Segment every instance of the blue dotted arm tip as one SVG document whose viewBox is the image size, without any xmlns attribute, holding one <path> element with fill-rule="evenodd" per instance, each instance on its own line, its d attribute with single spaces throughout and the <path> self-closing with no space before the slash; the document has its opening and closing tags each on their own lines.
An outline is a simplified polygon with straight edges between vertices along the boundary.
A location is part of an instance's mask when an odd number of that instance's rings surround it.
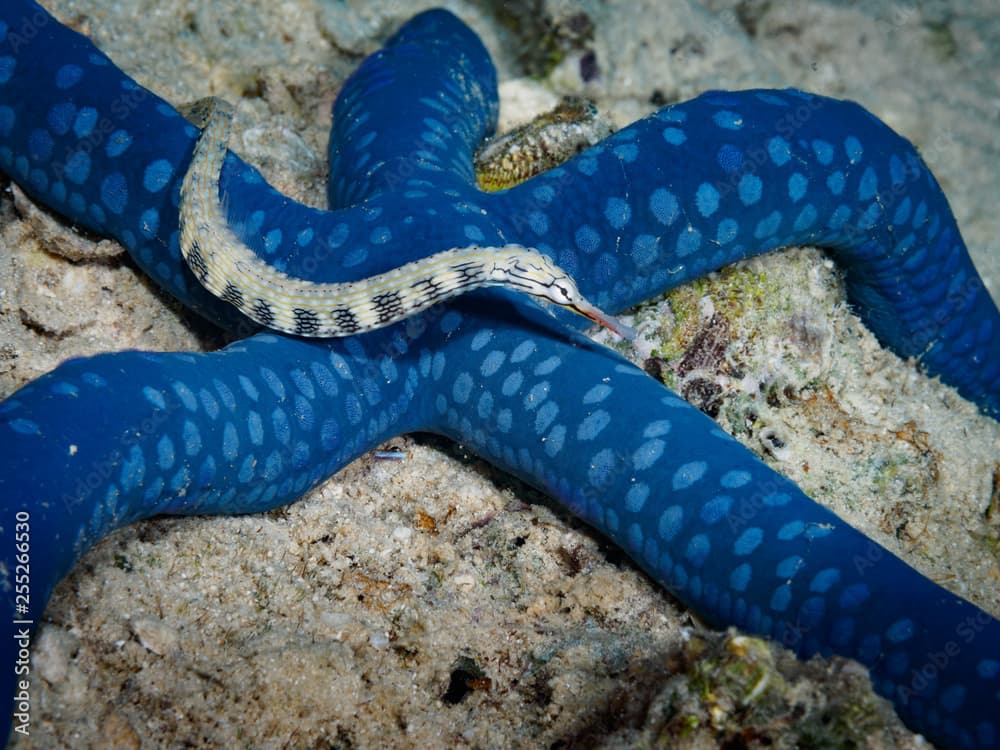
<svg viewBox="0 0 1000 750">
<path fill-rule="evenodd" d="M 202 289 L 181 264 L 176 219 L 180 178 L 199 132 L 164 101 L 125 75 L 86 38 L 65 28 L 35 3 L 16 0 L 0 7 L 0 141 L 0 168 L 39 202 L 62 214 L 75 225 L 120 240 L 140 267 L 163 288 L 206 316 L 233 325 L 239 320 Z"/>
<path fill-rule="evenodd" d="M 346 82 L 334 105 L 330 150 L 329 205 L 333 208 L 349 206 L 382 192 L 395 192 L 414 175 L 433 173 L 432 184 L 439 189 L 446 179 L 453 179 L 456 187 L 464 191 L 475 179 L 472 154 L 485 137 L 495 131 L 498 108 L 496 73 L 487 51 L 473 31 L 448 11 L 431 11 L 422 15 L 420 24 L 408 24 L 389 39 L 383 49 L 367 58 Z M 418 105 L 410 117 L 407 102 Z"/>
<path fill-rule="evenodd" d="M 802 655 L 840 653 L 868 664 L 877 690 L 892 699 L 906 722 L 945 747 L 995 747 L 1000 701 L 1000 624 L 986 613 L 932 583 L 801 493 L 663 387 L 515 294 L 482 293 L 365 336 L 320 343 L 260 334 L 211 354 L 120 353 L 70 361 L 0 403 L 0 526 L 10 538 L 16 512 L 29 511 L 35 550 L 27 620 L 37 622 L 53 587 L 85 549 L 115 527 L 158 513 L 251 513 L 289 502 L 374 445 L 400 432 L 424 429 L 460 439 L 496 465 L 540 487 L 613 539 L 656 579 L 715 625 L 733 624 L 777 638 Z M 851 294 L 883 341 L 954 383 L 990 414 L 997 409 L 997 313 L 978 282 L 943 195 L 909 144 L 855 105 L 793 92 L 712 93 L 640 121 L 559 168 L 508 191 L 486 196 L 472 187 L 468 152 L 495 121 L 495 74 L 479 39 L 452 15 L 438 10 L 415 17 L 348 81 L 335 107 L 329 213 L 295 205 L 275 192 L 255 171 L 230 154 L 222 181 L 233 225 L 269 262 L 313 279 L 356 278 L 441 249 L 472 242 L 510 241 L 539 246 L 576 275 L 585 294 L 614 309 L 748 254 L 802 241 L 828 245 L 847 269 Z M 61 26 L 33 3 L 15 0 L 0 8 L 0 167 L 39 201 L 94 231 L 118 237 L 143 269 L 186 304 L 225 324 L 232 316 L 197 287 L 176 252 L 177 194 L 196 134 L 166 103 L 137 86 L 84 38 Z M 18 598 L 8 584 L 1 614 L 12 623 Z M 13 584 L 14 546 L 5 544 L 3 575 Z M 15 691 L 10 673 L 0 681 L 6 702 Z M 11 663 L 13 638 L 4 638 L 4 662 Z M 391 140 L 377 138 L 382 127 L 398 129 Z M 388 101 L 378 96 L 407 81 Z"/>
</svg>

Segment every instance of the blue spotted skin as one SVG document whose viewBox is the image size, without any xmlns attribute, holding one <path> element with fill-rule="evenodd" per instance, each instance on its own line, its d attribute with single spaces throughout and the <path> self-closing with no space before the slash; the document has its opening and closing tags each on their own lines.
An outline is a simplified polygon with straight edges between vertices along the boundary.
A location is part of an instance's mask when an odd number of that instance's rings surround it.
<svg viewBox="0 0 1000 750">
<path fill-rule="evenodd" d="M 29 510 L 32 542 L 30 620 L 37 622 L 54 586 L 86 549 L 115 527 L 156 514 L 256 512 L 290 502 L 379 442 L 404 431 L 429 430 L 460 440 L 486 459 L 547 492 L 620 545 L 654 578 L 714 626 L 731 624 L 776 638 L 802 655 L 838 653 L 859 659 L 908 724 L 944 747 L 996 747 L 1000 738 L 1000 622 L 929 581 L 777 476 L 705 417 L 619 357 L 596 345 L 521 295 L 491 289 L 390 327 L 348 339 L 312 341 L 259 333 L 212 354 L 116 353 L 69 361 L 0 403 L 0 526 L 4 533 L 3 621 L 13 621 L 14 513 Z M 575 276 L 583 293 L 611 312 L 744 256 L 791 244 L 822 244 L 847 269 L 850 297 L 884 344 L 919 361 L 996 418 L 1000 404 L 1000 320 L 971 263 L 945 198 L 912 146 L 859 106 L 793 91 L 712 92 L 639 121 L 560 167 L 505 192 L 485 195 L 474 188 L 470 152 L 494 124 L 497 104 L 494 69 L 479 39 L 454 16 L 436 10 L 415 17 L 346 83 L 336 103 L 331 152 L 330 213 L 307 208 L 280 197 L 254 169 L 230 154 L 221 178 L 232 225 L 264 258 L 292 273 L 323 281 L 356 279 L 459 244 L 517 242 L 538 247 Z M 0 169 L 70 222 L 121 240 L 141 268 L 182 302 L 224 325 L 239 327 L 228 307 L 205 294 L 181 262 L 177 241 L 177 194 L 197 133 L 170 106 L 129 79 L 90 43 L 25 0 L 6 0 L 0 9 Z M 8 670 L 0 679 L 5 707 L 15 689 Z M 11 664 L 13 638 L 3 636 L 3 663 Z"/>
</svg>

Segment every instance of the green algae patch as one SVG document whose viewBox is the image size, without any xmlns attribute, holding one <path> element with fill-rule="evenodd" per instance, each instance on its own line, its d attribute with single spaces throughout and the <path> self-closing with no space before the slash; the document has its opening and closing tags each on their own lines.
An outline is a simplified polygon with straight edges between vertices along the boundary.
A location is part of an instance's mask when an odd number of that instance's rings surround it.
<svg viewBox="0 0 1000 750">
<path fill-rule="evenodd" d="M 664 300 L 670 312 L 660 329 L 661 336 L 652 354 L 672 364 L 665 372 L 664 383 L 670 387 L 683 387 L 684 379 L 697 369 L 704 375 L 713 372 L 731 378 L 754 377 L 765 388 L 791 386 L 800 390 L 817 379 L 822 371 L 822 353 L 830 335 L 829 326 L 817 312 L 830 304 L 831 295 L 839 294 L 837 277 L 833 272 L 817 274 L 825 259 L 814 252 L 781 253 L 781 263 L 770 263 L 757 259 L 737 263 L 667 293 Z"/>
<path fill-rule="evenodd" d="M 668 664 L 674 675 L 650 704 L 649 718 L 635 747 L 685 750 L 706 747 L 843 749 L 869 747 L 879 739 L 891 745 L 896 720 L 889 703 L 874 693 L 864 668 L 845 659 L 799 661 L 793 653 L 763 639 L 741 635 L 732 630 L 727 634 L 694 634 Z"/>
<path fill-rule="evenodd" d="M 834 329 L 825 313 L 843 299 L 839 278 L 829 261 L 816 251 L 793 251 L 777 254 L 777 259 L 757 258 L 739 262 L 668 292 L 663 298 L 640 308 L 635 317 L 644 345 L 644 369 L 735 434 L 757 422 L 755 402 L 771 403 L 795 397 L 822 382 L 830 364 L 829 352 Z"/>
</svg>

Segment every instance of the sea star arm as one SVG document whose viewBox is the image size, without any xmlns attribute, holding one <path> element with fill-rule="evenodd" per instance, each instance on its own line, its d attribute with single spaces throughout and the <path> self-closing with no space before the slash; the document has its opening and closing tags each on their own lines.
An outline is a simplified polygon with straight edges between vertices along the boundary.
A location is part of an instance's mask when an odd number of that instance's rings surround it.
<svg viewBox="0 0 1000 750">
<path fill-rule="evenodd" d="M 904 357 L 915 357 L 930 375 L 938 375 L 993 418 L 1000 418 L 1000 313 L 974 267 L 943 192 L 912 144 L 857 104 L 796 91 L 753 90 L 738 92 L 711 92 L 664 109 L 624 129 L 561 166 L 497 196 L 493 212 L 517 225 L 506 233 L 548 252 L 577 282 L 582 293 L 611 314 L 646 297 L 746 257 L 787 246 L 814 245 L 827 249 L 845 272 L 848 296 L 859 316 L 884 345 Z"/>
<path fill-rule="evenodd" d="M 432 176 L 435 189 L 448 182 L 463 190 L 476 181 L 472 155 L 484 138 L 495 130 L 498 110 L 496 73 L 489 54 L 476 34 L 450 12 L 434 10 L 423 15 L 421 24 L 407 24 L 391 37 L 380 51 L 368 57 L 349 78 L 334 105 L 332 129 L 329 147 L 330 175 L 328 186 L 330 208 L 353 205 L 380 193 L 397 191 L 415 176 Z"/>
</svg>

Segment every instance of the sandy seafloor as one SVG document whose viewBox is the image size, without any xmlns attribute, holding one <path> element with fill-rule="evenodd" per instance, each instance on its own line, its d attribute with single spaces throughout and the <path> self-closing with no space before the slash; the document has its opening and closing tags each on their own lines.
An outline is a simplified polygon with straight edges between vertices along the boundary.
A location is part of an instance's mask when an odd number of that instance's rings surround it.
<svg viewBox="0 0 1000 750">
<path fill-rule="evenodd" d="M 862 671 L 843 662 L 817 662 L 807 672 L 741 642 L 706 645 L 747 659 L 731 668 L 755 685 L 767 673 L 776 707 L 744 706 L 726 695 L 731 669 L 719 657 L 696 659 L 704 638 L 698 623 L 618 552 L 547 500 L 442 439 L 406 436 L 391 442 L 407 456 L 399 462 L 362 458 L 301 501 L 268 514 L 244 517 L 159 519 L 123 528 L 92 550 L 56 591 L 34 646 L 32 734 L 19 747 L 471 747 L 626 747 L 630 746 L 715 747 L 739 735 L 745 746 L 838 746 L 844 727 L 860 727 L 867 747 L 916 747 L 922 744 L 865 696 Z M 480 32 L 501 70 L 504 123 L 522 121 L 566 92 L 590 95 L 618 125 L 706 89 L 790 85 L 861 102 L 916 143 L 947 193 L 993 298 L 1000 298 L 1000 13 L 994 2 L 650 2 L 445 3 Z M 777 254 L 681 294 L 636 318 L 645 334 L 674 330 L 664 342 L 645 339 L 636 357 L 673 351 L 704 328 L 693 311 L 718 305 L 738 282 L 762 299 L 728 321 L 728 360 L 739 363 L 740 379 L 718 363 L 705 363 L 701 377 L 728 390 L 719 412 L 722 423 L 778 470 L 933 579 L 1000 616 L 997 513 L 987 514 L 1000 470 L 1000 426 L 880 348 L 847 311 L 835 271 L 819 252 Z M 119 66 L 175 105 L 214 93 L 240 104 L 234 148 L 289 196 L 322 206 L 329 105 L 345 75 L 423 3 L 302 0 L 158 3 L 151 0 L 48 0 L 45 7 L 94 38 Z M 218 344 L 141 280 L 127 259 L 69 260 L 52 251 L 94 253 L 66 227 L 45 222 L 0 192 L 0 393 L 6 394 L 70 356 L 124 348 L 187 350 Z M 525 77 L 526 62 L 545 59 L 546 19 L 567 39 L 591 22 L 593 37 L 568 41 L 562 61 L 541 80 Z M 581 57 L 591 52 L 598 76 L 581 80 Z"/>
</svg>

